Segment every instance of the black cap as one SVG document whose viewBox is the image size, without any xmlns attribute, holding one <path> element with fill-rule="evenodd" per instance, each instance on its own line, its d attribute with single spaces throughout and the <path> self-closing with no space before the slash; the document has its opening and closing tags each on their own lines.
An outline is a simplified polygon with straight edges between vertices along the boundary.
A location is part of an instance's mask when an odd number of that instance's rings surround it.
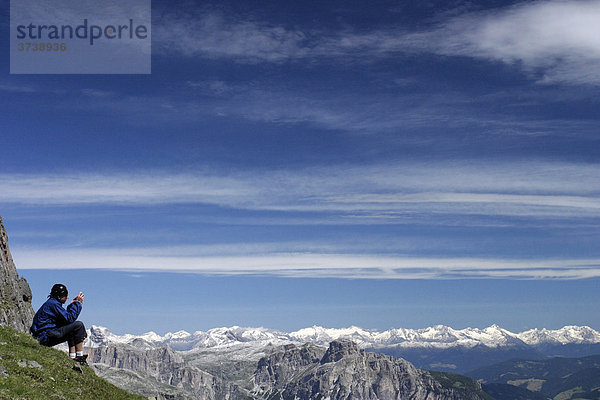
<svg viewBox="0 0 600 400">
<path fill-rule="evenodd" d="M 67 297 L 68 295 L 68 291 L 65 285 L 57 283 L 57 284 L 53 285 L 51 292 L 49 296 L 50 297 L 58 299 L 63 297 Z"/>
</svg>

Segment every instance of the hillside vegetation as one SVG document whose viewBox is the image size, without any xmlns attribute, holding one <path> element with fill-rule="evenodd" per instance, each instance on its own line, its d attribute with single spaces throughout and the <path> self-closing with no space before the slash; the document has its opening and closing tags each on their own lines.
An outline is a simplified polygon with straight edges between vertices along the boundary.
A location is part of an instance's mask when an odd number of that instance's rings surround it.
<svg viewBox="0 0 600 400">
<path fill-rule="evenodd" d="M 42 400 L 62 399 L 69 400 L 113 400 L 140 400 L 145 398 L 137 395 L 131 394 L 111 384 L 99 377 L 89 368 L 80 366 L 74 362 L 64 353 L 58 350 L 41 346 L 29 335 L 4 326 L 0 326 L 0 400 L 17 400 L 21 399 Z"/>
<path fill-rule="evenodd" d="M 566 400 L 577 399 L 596 400 L 600 399 L 600 355 L 579 358 L 569 358 L 557 357 L 545 360 L 525 360 L 517 359 L 504 362 L 475 370 L 468 374 L 472 379 L 480 379 L 488 384 L 483 386 L 499 400 L 513 400 L 523 398 L 516 396 L 516 390 L 511 390 L 509 385 L 530 391 L 532 395 L 526 398 L 533 399 L 533 393 L 557 400 Z"/>
</svg>

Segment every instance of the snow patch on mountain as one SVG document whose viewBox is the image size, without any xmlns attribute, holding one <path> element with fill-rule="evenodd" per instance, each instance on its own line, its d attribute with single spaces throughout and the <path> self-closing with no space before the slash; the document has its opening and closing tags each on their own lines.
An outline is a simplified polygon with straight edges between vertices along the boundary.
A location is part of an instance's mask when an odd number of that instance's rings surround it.
<svg viewBox="0 0 600 400">
<path fill-rule="evenodd" d="M 569 344 L 593 344 L 600 343 L 600 332 L 586 326 L 566 326 L 558 330 L 534 329 L 526 331 L 520 334 L 522 340 L 529 345 L 556 344 L 560 344 L 564 345 Z"/>
<path fill-rule="evenodd" d="M 190 351 L 241 345 L 259 346 L 289 344 L 298 344 L 309 342 L 325 346 L 332 341 L 340 339 L 351 339 L 363 348 L 401 347 L 410 348 L 435 348 L 439 349 L 457 347 L 472 348 L 476 346 L 483 346 L 492 348 L 566 344 L 593 344 L 600 343 L 600 333 L 587 326 L 566 326 L 557 330 L 533 329 L 520 333 L 513 333 L 496 325 L 482 329 L 470 328 L 459 330 L 441 325 L 420 329 L 392 329 L 384 331 L 369 330 L 354 326 L 348 328 L 334 329 L 315 326 L 288 333 L 265 328 L 225 327 L 191 333 L 183 331 L 161 335 L 151 332 L 140 335 L 115 335 L 106 328 L 92 325 L 85 346 L 94 347 L 118 343 L 129 344 L 139 348 L 161 346 L 167 343 L 173 350 Z"/>
</svg>

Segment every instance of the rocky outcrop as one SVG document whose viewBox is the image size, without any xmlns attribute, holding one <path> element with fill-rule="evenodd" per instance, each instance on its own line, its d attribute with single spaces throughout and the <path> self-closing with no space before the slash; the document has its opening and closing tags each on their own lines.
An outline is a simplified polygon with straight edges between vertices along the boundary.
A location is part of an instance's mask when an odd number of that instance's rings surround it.
<svg viewBox="0 0 600 400">
<path fill-rule="evenodd" d="M 461 390 L 450 387 L 433 378 L 427 371 L 417 369 L 409 362 L 389 356 L 366 352 L 358 348 L 356 344 L 348 340 L 338 340 L 332 342 L 327 350 L 311 344 L 300 346 L 291 345 L 283 346 L 280 350 L 260 360 L 254 378 L 254 394 L 261 398 L 305 400 L 319 399 L 342 400 L 358 399 L 365 400 L 399 400 L 403 399 L 422 400 L 478 400 L 486 397 L 471 390 Z"/>
<path fill-rule="evenodd" d="M 241 398 L 235 396 L 237 388 L 204 371 L 186 364 L 181 355 L 175 352 L 167 345 L 154 349 L 147 349 L 121 344 L 86 349 L 89 354 L 89 359 L 98 374 L 120 387 L 132 387 L 136 386 L 146 389 L 136 391 L 141 394 L 149 395 L 146 390 L 150 387 L 156 388 L 154 393 L 157 398 L 180 399 L 192 398 L 202 400 Z M 124 372 L 133 370 L 135 374 Z M 134 380 L 137 384 L 133 385 Z"/>
<path fill-rule="evenodd" d="M 0 324 L 12 327 L 16 329 L 24 332 L 28 331 L 32 321 L 34 313 L 31 303 L 32 297 L 32 292 L 26 280 L 19 277 L 8 246 L 8 239 L 1 216 L 0 218 L 0 304 Z"/>
</svg>

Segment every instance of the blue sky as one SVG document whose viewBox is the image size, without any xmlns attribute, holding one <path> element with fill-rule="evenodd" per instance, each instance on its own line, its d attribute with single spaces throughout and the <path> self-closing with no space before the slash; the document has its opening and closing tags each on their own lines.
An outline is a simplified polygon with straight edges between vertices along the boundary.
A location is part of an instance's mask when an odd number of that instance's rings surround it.
<svg viewBox="0 0 600 400">
<path fill-rule="evenodd" d="M 21 273 L 31 282 L 37 306 L 55 280 L 87 293 L 84 320 L 120 332 L 193 330 L 225 325 L 263 326 L 287 330 L 314 324 L 333 327 L 359 325 L 366 328 L 417 327 L 442 323 L 458 328 L 496 323 L 513 330 L 580 324 L 600 329 L 597 306 L 600 272 L 600 185 L 599 144 L 600 52 L 600 1 L 426 2 L 276 2 L 260 6 L 238 2 L 155 2 L 153 6 L 151 75 L 9 75 L 8 41 L 2 41 L 0 88 L 0 212 L 9 231 L 11 250 Z M 1 35 L 8 37 L 8 1 L 2 1 Z M 118 316 L 106 307 L 124 303 Z"/>
</svg>

